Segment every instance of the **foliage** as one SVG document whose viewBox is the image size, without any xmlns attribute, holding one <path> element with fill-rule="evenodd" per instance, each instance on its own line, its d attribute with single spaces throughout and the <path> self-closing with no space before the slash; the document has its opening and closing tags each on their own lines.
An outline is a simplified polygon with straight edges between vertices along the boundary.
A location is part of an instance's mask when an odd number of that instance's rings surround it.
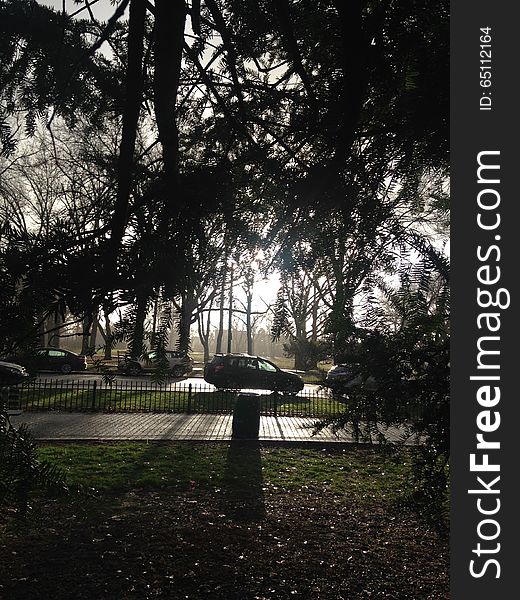
<svg viewBox="0 0 520 600">
<path fill-rule="evenodd" d="M 302 340 L 292 339 L 288 342 L 283 344 L 284 354 L 289 357 L 300 357 L 298 369 L 307 370 L 316 369 L 318 362 L 330 356 L 331 350 L 330 344 L 324 340 Z"/>
<path fill-rule="evenodd" d="M 263 237 L 268 254 L 285 253 L 298 238 L 308 240 L 314 256 L 324 256 L 322 270 L 334 288 L 329 329 L 339 344 L 344 336 L 338 324 L 350 317 L 355 294 L 372 271 L 391 267 L 384 231 L 395 227 L 396 204 L 383 189 L 389 180 L 402 207 L 420 195 L 414 193 L 423 174 L 445 172 L 447 160 L 447 3 L 432 8 L 425 0 L 396 3 L 353 3 L 346 7 L 332 0 L 293 2 L 235 2 L 171 3 L 171 12 L 147 3 L 130 21 L 118 22 L 122 9 L 105 25 L 92 20 L 72 18 L 29 1 L 7 0 L 1 4 L 6 29 L 4 70 L 0 72 L 0 83 L 7 112 L 17 109 L 32 122 L 52 107 L 71 128 L 83 120 L 105 127 L 110 119 L 123 123 L 116 155 L 88 158 L 110 165 L 112 194 L 95 227 L 69 237 L 70 219 L 52 223 L 47 239 L 23 240 L 22 249 L 31 265 L 55 247 L 67 256 L 41 278 L 49 283 L 40 304 L 56 302 L 80 317 L 96 309 L 114 290 L 139 313 L 133 335 L 136 347 L 142 347 L 142 319 L 150 300 L 164 287 L 167 299 L 176 300 L 208 285 L 197 265 L 210 261 L 209 273 L 226 252 Z M 175 23 L 184 23 L 189 10 L 195 37 L 167 25 L 175 12 Z M 107 40 L 114 56 L 109 59 L 98 51 L 102 40 Z M 20 272 L 13 272 L 12 285 L 20 285 Z M 34 255 L 26 248 L 36 241 Z M 48 31 L 55 32 L 50 48 Z"/>
<path fill-rule="evenodd" d="M 311 269 L 300 268 L 296 265 L 287 266 L 281 274 L 281 284 L 273 312 L 273 319 L 271 331 L 274 340 L 278 340 L 283 336 L 289 341 L 284 344 L 284 351 L 287 356 L 295 356 L 295 368 L 299 370 L 307 370 L 316 369 L 318 361 L 323 359 L 331 354 L 331 347 L 330 342 L 324 334 L 324 325 L 326 318 L 326 310 L 320 299 L 320 291 L 315 274 Z"/>
<path fill-rule="evenodd" d="M 53 329 L 53 323 L 78 322 L 93 311 L 100 286 L 101 241 L 97 237 L 98 229 L 109 209 L 110 195 L 110 176 L 107 168 L 96 164 L 92 159 L 97 144 L 102 145 L 88 126 L 79 127 L 75 137 L 62 129 L 54 144 L 42 131 L 11 161 L 3 161 L 0 177 L 0 269 L 3 282 L 0 292 L 1 317 L 0 322 L 0 353 L 10 353 L 14 349 L 34 346 L 40 333 L 47 328 Z M 85 154 L 88 146 L 90 162 Z M 61 333 L 58 326 L 54 333 Z"/>
<path fill-rule="evenodd" d="M 61 116 L 73 127 L 77 121 L 78 111 L 89 116 L 92 122 L 99 124 L 101 115 L 109 109 L 113 109 L 116 97 L 120 103 L 118 75 L 103 56 L 90 56 L 88 44 L 86 40 L 92 29 L 88 21 L 69 18 L 40 4 L 34 0 L 3 0 L 0 4 L 0 97 L 0 157 L 12 154 L 16 147 L 16 121 L 13 128 L 12 117 L 21 114 L 25 121 L 25 129 L 28 134 L 34 134 L 38 120 L 49 111 Z"/>
<path fill-rule="evenodd" d="M 0 508 L 5 515 L 5 509 L 16 508 L 21 516 L 25 515 L 29 506 L 31 493 L 38 489 L 55 492 L 63 492 L 68 491 L 64 473 L 61 469 L 51 462 L 39 460 L 37 445 L 27 426 L 23 424 L 15 429 L 11 423 L 6 408 L 6 404 L 2 401 L 0 408 Z"/>
<path fill-rule="evenodd" d="M 447 271 L 433 269 L 431 260 L 427 257 L 401 270 L 401 286 L 394 291 L 383 284 L 384 298 L 379 307 L 373 298 L 365 319 L 371 328 L 352 328 L 348 347 L 341 361 L 351 365 L 363 384 L 347 388 L 340 383 L 331 386 L 334 396 L 346 404 L 346 413 L 334 421 L 334 427 L 352 427 L 362 437 L 385 441 L 384 428 L 390 425 L 400 424 L 408 426 L 408 435 L 420 439 L 423 445 L 415 454 L 410 499 L 421 503 L 438 523 L 443 523 L 446 517 L 449 474 L 449 396 L 450 390 L 449 367 L 449 312 Z M 376 389 L 368 385 L 369 376 L 375 379 Z"/>
</svg>

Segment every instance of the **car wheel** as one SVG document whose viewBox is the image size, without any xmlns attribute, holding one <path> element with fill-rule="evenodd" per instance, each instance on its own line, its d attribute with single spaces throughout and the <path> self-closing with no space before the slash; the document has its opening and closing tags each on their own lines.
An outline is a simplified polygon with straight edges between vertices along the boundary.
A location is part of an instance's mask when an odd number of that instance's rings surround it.
<svg viewBox="0 0 520 600">
<path fill-rule="evenodd" d="M 283 391 L 283 394 L 289 396 L 295 396 L 298 394 L 298 390 L 291 389 L 287 389 Z"/>
<path fill-rule="evenodd" d="M 137 364 L 132 364 L 127 367 L 126 372 L 128 375 L 133 376 L 139 375 L 141 372 L 141 367 Z"/>
<path fill-rule="evenodd" d="M 179 365 L 174 367 L 173 366 L 172 373 L 175 378 L 183 377 L 185 371 L 183 367 Z"/>
<path fill-rule="evenodd" d="M 71 364 L 65 363 L 61 365 L 60 369 L 61 373 L 66 374 L 70 374 L 72 370 Z"/>
</svg>

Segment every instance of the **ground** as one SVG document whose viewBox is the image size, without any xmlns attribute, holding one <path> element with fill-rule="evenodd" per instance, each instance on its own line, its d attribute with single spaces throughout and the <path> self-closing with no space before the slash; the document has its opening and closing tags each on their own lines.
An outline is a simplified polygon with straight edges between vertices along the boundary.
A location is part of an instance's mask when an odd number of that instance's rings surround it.
<svg viewBox="0 0 520 600">
<path fill-rule="evenodd" d="M 406 458 L 392 459 L 372 450 L 333 447 L 316 449 L 267 447 L 238 444 L 202 445 L 189 444 L 149 445 L 52 446 L 44 450 L 44 454 L 67 466 L 75 479 L 99 486 L 88 495 L 49 499 L 35 504 L 26 523 L 4 522 L 0 531 L 4 542 L 0 547 L 0 598 L 42 600 L 113 600 L 165 598 L 178 599 L 281 600 L 293 598 L 328 600 L 385 599 L 438 600 L 449 598 L 448 563 L 448 541 L 401 503 Z"/>
</svg>

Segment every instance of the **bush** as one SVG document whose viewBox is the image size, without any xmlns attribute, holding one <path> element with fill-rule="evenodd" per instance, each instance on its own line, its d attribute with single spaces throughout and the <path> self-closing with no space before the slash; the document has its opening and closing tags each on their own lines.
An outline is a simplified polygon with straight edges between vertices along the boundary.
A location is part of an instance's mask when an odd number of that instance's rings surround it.
<svg viewBox="0 0 520 600">
<path fill-rule="evenodd" d="M 14 509 L 21 515 L 25 515 L 29 507 L 31 493 L 39 488 L 49 491 L 67 491 L 68 489 L 63 472 L 54 465 L 38 460 L 36 442 L 25 424 L 15 428 L 10 421 L 5 402 L 2 400 L 0 407 L 0 510 L 4 517 L 7 510 Z"/>
</svg>

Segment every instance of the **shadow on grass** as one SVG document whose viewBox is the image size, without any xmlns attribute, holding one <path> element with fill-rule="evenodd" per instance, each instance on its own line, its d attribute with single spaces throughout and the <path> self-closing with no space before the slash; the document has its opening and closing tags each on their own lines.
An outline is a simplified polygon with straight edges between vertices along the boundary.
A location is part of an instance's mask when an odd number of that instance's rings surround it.
<svg viewBox="0 0 520 600">
<path fill-rule="evenodd" d="M 305 598 L 362 600 L 368 597 L 397 599 L 448 598 L 448 546 L 409 515 L 395 513 L 376 480 L 392 465 L 371 460 L 375 453 L 356 450 L 335 460 L 320 452 L 263 452 L 263 471 L 259 442 L 234 441 L 230 445 L 176 444 L 114 444 L 77 446 L 69 455 L 65 445 L 59 447 L 64 465 L 73 461 L 76 475 L 87 483 L 99 480 L 100 496 L 63 504 L 49 500 L 37 519 L 18 531 L 7 531 L 5 543 L 0 544 L 0 597 L 12 600 L 84 600 L 205 598 L 228 600 L 267 598 Z M 351 501 L 328 485 L 333 479 L 341 483 L 343 490 L 356 490 Z M 400 469 L 384 480 L 389 484 L 399 480 Z M 281 485 L 286 491 L 274 494 L 272 484 Z M 270 512 L 266 519 L 266 501 Z"/>
<path fill-rule="evenodd" d="M 222 502 L 222 510 L 231 519 L 242 522 L 255 522 L 265 520 L 266 513 L 264 497 L 260 444 L 256 441 L 245 441 L 233 440 L 230 444 L 227 455 L 223 477 Z"/>
</svg>

